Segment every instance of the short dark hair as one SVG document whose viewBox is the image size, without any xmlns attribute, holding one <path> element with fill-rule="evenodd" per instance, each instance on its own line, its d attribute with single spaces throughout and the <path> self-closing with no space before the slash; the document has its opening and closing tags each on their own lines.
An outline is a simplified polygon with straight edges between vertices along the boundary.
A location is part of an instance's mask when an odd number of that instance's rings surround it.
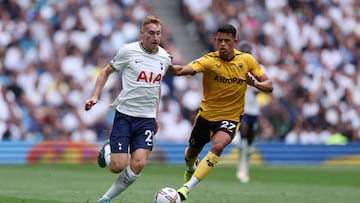
<svg viewBox="0 0 360 203">
<path fill-rule="evenodd" d="M 235 27 L 233 25 L 229 24 L 222 24 L 224 25 L 220 25 L 217 30 L 217 32 L 223 33 L 230 34 L 235 38 L 236 38 L 236 32 L 237 32 Z"/>
</svg>

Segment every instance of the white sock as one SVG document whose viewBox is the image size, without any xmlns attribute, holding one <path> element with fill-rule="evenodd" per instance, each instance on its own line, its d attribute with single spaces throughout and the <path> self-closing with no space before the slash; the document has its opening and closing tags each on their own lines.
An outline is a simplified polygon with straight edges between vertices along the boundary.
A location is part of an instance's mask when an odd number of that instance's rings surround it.
<svg viewBox="0 0 360 203">
<path fill-rule="evenodd" d="M 191 189 L 192 191 L 192 189 L 196 184 L 200 182 L 195 176 L 192 176 L 190 180 L 185 184 L 182 186 L 187 186 L 188 188 L 189 193 Z"/>
<path fill-rule="evenodd" d="M 130 166 L 126 166 L 128 167 L 123 171 L 121 172 L 119 176 L 116 180 L 104 195 L 103 197 L 108 197 L 108 199 L 111 199 L 115 197 L 121 193 L 133 183 L 140 175 L 141 174 L 137 175 L 135 174 L 131 171 Z"/>
<path fill-rule="evenodd" d="M 106 145 L 104 148 L 104 153 L 105 151 L 104 156 L 105 162 L 107 167 L 109 167 L 110 164 L 111 152 L 110 144 Z"/>
<path fill-rule="evenodd" d="M 247 142 L 247 138 L 246 140 L 245 138 L 241 140 L 241 145 L 240 143 L 241 150 L 238 151 L 240 151 L 239 158 L 238 170 L 247 171 L 248 171 L 249 155 L 249 147 Z"/>
</svg>

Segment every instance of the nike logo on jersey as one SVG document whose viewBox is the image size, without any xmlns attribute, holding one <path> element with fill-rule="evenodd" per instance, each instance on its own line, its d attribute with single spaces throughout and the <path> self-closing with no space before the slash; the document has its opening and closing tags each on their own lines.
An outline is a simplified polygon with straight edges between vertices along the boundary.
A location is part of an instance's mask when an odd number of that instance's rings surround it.
<svg viewBox="0 0 360 203">
<path fill-rule="evenodd" d="M 141 63 L 143 61 L 139 60 L 135 60 L 135 63 Z"/>
</svg>

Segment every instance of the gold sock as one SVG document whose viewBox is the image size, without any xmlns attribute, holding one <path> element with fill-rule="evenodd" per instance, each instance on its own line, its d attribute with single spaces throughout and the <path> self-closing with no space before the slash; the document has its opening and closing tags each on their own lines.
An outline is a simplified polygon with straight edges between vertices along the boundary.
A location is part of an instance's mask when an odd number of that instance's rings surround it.
<svg viewBox="0 0 360 203">
<path fill-rule="evenodd" d="M 220 157 L 211 152 L 207 152 L 209 153 L 201 160 L 194 173 L 194 176 L 199 180 L 201 180 L 207 176 L 213 169 L 218 162 L 219 158 Z"/>
<path fill-rule="evenodd" d="M 185 159 L 185 163 L 187 167 L 188 170 L 194 170 L 194 164 L 197 158 L 197 156 L 193 158 L 189 159 L 190 158 L 187 158 L 186 154 L 187 156 L 187 152 L 188 148 L 186 148 L 185 151 L 185 157 L 184 155 Z"/>
</svg>

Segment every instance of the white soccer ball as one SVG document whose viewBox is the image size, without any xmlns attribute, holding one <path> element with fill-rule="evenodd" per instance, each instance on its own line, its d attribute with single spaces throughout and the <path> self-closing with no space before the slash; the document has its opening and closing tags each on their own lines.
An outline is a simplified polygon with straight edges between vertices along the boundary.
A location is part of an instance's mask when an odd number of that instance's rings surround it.
<svg viewBox="0 0 360 203">
<path fill-rule="evenodd" d="M 156 193 L 154 197 L 154 203 L 180 203 L 181 201 L 181 199 L 179 195 L 176 190 L 176 189 L 169 187 L 166 187 L 159 189 Z"/>
</svg>

